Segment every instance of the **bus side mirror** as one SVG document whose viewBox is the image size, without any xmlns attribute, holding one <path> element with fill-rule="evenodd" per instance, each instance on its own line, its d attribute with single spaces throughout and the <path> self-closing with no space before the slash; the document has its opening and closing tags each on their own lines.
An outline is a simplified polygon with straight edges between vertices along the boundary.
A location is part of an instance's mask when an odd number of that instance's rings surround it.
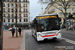
<svg viewBox="0 0 75 50">
<path fill-rule="evenodd" d="M 37 19 L 36 21 L 35 19 L 34 24 L 37 23 Z"/>
<path fill-rule="evenodd" d="M 60 24 L 62 23 L 60 22 L 59 22 Z"/>
<path fill-rule="evenodd" d="M 61 21 L 61 18 L 59 18 L 59 21 Z"/>
</svg>

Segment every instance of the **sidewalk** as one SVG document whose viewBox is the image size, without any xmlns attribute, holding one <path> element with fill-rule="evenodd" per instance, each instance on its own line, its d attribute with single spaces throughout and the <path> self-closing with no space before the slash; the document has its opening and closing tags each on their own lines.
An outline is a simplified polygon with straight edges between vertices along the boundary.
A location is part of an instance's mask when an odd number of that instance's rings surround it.
<svg viewBox="0 0 75 50">
<path fill-rule="evenodd" d="M 12 38 L 12 34 L 11 31 L 4 31 L 3 34 L 3 50 L 20 50 L 21 45 L 24 32 L 22 30 L 22 35 L 21 33 L 22 36 L 20 38 L 19 33 L 18 34 L 19 37 L 16 37 L 16 32 L 14 38 Z"/>
</svg>

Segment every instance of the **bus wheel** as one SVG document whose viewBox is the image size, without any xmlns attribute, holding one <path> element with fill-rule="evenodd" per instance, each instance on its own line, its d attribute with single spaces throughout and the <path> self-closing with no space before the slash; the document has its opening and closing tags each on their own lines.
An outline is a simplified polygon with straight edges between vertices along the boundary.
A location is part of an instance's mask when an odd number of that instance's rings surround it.
<svg viewBox="0 0 75 50">
<path fill-rule="evenodd" d="M 58 38 L 55 37 L 51 40 L 56 40 Z"/>
</svg>

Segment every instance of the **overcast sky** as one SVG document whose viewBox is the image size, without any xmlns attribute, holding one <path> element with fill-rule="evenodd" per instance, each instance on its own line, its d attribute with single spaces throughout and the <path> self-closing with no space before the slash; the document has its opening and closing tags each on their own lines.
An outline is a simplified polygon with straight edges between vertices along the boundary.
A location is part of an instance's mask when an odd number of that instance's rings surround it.
<svg viewBox="0 0 75 50">
<path fill-rule="evenodd" d="M 30 21 L 33 20 L 36 15 L 39 15 L 41 13 L 41 7 L 43 6 L 43 9 L 45 10 L 45 7 L 47 6 L 46 4 L 40 4 L 40 3 L 38 3 L 38 0 L 29 0 L 30 1 Z M 43 12 L 44 12 L 44 11 Z"/>
</svg>

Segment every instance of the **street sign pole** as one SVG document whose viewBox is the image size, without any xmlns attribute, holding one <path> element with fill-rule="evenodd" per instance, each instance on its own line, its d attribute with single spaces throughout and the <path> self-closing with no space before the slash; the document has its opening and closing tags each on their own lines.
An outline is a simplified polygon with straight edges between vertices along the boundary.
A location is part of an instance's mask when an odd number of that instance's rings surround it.
<svg viewBox="0 0 75 50">
<path fill-rule="evenodd" d="M 2 0 L 0 0 L 0 50 L 3 50 L 3 15 L 2 17 L 3 13 L 3 4 Z"/>
</svg>

